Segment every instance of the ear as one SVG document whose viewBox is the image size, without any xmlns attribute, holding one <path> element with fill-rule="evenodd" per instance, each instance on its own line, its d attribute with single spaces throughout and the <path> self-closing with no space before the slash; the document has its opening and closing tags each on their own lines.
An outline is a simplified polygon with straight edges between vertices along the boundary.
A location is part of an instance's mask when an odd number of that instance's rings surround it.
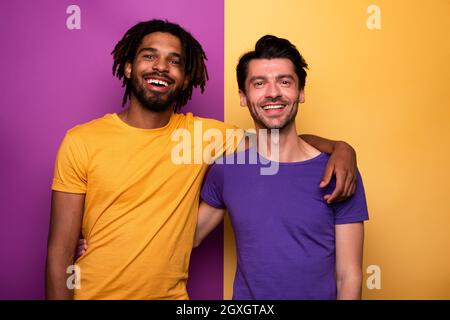
<svg viewBox="0 0 450 320">
<path fill-rule="evenodd" d="M 190 80 L 187 76 L 186 76 L 183 83 L 182 90 L 186 90 L 188 87 Z"/>
<path fill-rule="evenodd" d="M 304 90 L 302 89 L 299 94 L 299 98 L 298 99 L 299 103 L 304 103 L 305 101 L 305 97 Z"/>
<path fill-rule="evenodd" d="M 239 90 L 240 102 L 240 106 L 242 107 L 246 107 L 248 105 L 247 102 L 246 96 L 244 92 L 241 90 Z"/>
<path fill-rule="evenodd" d="M 128 61 L 125 63 L 124 74 L 127 79 L 130 79 L 131 77 L 132 67 L 132 63 Z"/>
</svg>

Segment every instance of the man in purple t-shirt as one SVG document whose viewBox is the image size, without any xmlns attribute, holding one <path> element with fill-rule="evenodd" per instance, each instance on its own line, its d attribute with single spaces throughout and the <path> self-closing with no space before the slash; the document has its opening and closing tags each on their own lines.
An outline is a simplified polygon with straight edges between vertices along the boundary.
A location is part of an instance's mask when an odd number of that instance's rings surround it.
<svg viewBox="0 0 450 320">
<path fill-rule="evenodd" d="M 210 168 L 201 191 L 202 202 L 200 206 L 195 241 L 196 246 L 221 222 L 226 208 L 229 213 L 235 234 L 237 251 L 237 269 L 235 277 L 233 299 L 359 299 L 361 295 L 363 232 L 363 221 L 369 219 L 362 180 L 359 174 L 354 195 L 343 202 L 329 203 L 323 199 L 334 186 L 334 181 L 326 188 L 320 188 L 319 184 L 329 156 L 320 152 L 299 137 L 295 125 L 295 120 L 299 103 L 304 103 L 304 90 L 307 64 L 296 48 L 288 40 L 265 35 L 257 43 L 254 50 L 241 57 L 237 69 L 237 74 L 241 104 L 248 107 L 255 124 L 259 144 L 239 154 L 228 156 Z M 270 175 L 260 174 L 267 163 L 277 163 L 277 173 Z M 260 139 L 262 131 L 270 137 L 278 136 L 278 144 L 272 144 Z M 238 157 L 245 159 L 244 164 L 235 163 Z M 250 160 L 256 154 L 257 162 Z"/>
</svg>

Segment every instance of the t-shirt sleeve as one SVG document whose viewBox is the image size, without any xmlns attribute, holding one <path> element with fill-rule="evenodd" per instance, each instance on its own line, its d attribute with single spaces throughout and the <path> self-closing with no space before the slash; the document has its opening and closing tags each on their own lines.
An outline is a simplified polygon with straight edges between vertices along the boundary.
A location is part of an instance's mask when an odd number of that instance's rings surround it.
<svg viewBox="0 0 450 320">
<path fill-rule="evenodd" d="M 224 181 L 223 176 L 223 165 L 213 164 L 215 165 L 210 166 L 206 174 L 201 191 L 201 199 L 213 207 L 222 209 L 226 207 L 223 199 L 223 185 Z"/>
<path fill-rule="evenodd" d="M 55 162 L 54 175 L 52 187 L 52 190 L 73 193 L 86 193 L 87 185 L 87 154 L 86 149 L 71 136 L 70 132 L 68 132 L 61 143 Z"/>
<path fill-rule="evenodd" d="M 364 221 L 369 219 L 366 198 L 362 178 L 358 171 L 358 177 L 357 181 L 356 190 L 353 196 L 348 199 L 344 201 L 333 204 L 334 208 L 335 218 L 335 224 L 346 224 L 359 222 Z"/>
</svg>

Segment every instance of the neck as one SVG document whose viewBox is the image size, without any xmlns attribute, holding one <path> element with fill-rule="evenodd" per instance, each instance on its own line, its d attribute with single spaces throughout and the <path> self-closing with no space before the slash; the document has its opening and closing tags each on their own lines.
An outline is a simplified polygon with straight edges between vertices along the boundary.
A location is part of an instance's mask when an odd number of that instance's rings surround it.
<svg viewBox="0 0 450 320">
<path fill-rule="evenodd" d="M 295 126 L 295 122 L 292 123 L 279 130 L 278 139 L 278 143 L 271 141 L 273 134 L 269 129 L 268 131 L 268 136 L 266 141 L 260 139 L 260 134 L 259 130 L 264 128 L 257 128 L 258 150 L 259 153 L 266 158 L 278 162 L 298 162 L 307 160 L 313 158 L 321 153 L 299 137 Z M 266 144 L 267 150 L 263 149 Z M 278 156 L 274 154 L 278 152 Z"/>
<path fill-rule="evenodd" d="M 155 112 L 147 109 L 142 106 L 132 94 L 130 101 L 130 104 L 128 108 L 122 112 L 118 114 L 122 121 L 133 127 L 145 129 L 154 129 L 163 127 L 167 125 L 173 112 L 173 108 L 169 108 L 161 112 Z"/>
</svg>

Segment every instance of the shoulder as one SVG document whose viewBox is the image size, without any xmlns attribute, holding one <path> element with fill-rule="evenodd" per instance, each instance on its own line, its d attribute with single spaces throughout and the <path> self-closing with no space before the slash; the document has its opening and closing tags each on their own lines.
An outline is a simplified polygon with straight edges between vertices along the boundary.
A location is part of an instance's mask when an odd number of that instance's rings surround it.
<svg viewBox="0 0 450 320">
<path fill-rule="evenodd" d="M 75 139 L 80 138 L 86 135 L 90 135 L 94 133 L 98 132 L 111 127 L 114 123 L 113 114 L 107 114 L 100 118 L 95 119 L 85 123 L 77 125 L 71 128 L 67 131 L 67 135 Z"/>
<path fill-rule="evenodd" d="M 224 178 L 223 166 L 219 164 L 213 164 L 209 166 L 204 179 L 203 184 L 205 187 L 210 186 L 222 186 L 223 184 Z"/>
<path fill-rule="evenodd" d="M 331 156 L 326 153 L 322 152 L 310 159 L 303 161 L 302 164 L 307 166 L 311 168 L 311 170 L 316 171 L 322 173 L 326 166 Z"/>
<path fill-rule="evenodd" d="M 237 127 L 233 125 L 224 123 L 225 122 L 215 119 L 196 116 L 189 112 L 190 113 L 182 114 L 178 114 L 178 116 L 183 117 L 186 122 L 190 124 L 196 124 L 200 125 L 205 129 L 217 129 L 221 130 L 232 129 L 237 129 Z"/>
<path fill-rule="evenodd" d="M 219 175 L 217 174 L 223 175 L 224 170 L 225 168 L 224 164 L 225 162 L 219 159 L 224 159 L 224 156 L 221 156 L 212 164 L 208 167 L 207 174 L 208 175 Z"/>
</svg>

